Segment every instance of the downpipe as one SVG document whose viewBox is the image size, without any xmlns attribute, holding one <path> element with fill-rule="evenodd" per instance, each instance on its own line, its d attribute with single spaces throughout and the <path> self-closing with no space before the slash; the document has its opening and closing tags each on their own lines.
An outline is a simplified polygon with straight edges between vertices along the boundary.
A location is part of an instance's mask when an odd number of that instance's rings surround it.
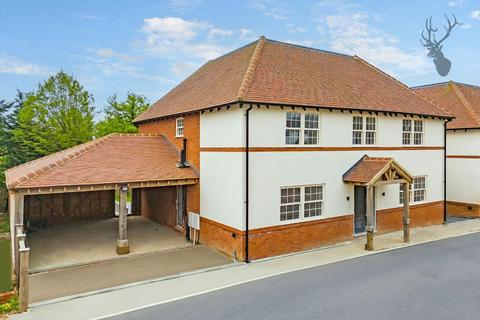
<svg viewBox="0 0 480 320">
<path fill-rule="evenodd" d="M 245 230 L 245 262 L 250 264 L 249 253 L 249 113 L 252 109 L 251 105 L 246 109 L 245 116 L 245 174 L 245 225 L 246 223 Z"/>
</svg>

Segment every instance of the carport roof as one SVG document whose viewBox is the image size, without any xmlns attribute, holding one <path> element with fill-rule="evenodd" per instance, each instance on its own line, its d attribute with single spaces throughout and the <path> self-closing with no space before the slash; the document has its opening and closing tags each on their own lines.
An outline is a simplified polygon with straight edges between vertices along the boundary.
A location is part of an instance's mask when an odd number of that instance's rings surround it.
<svg viewBox="0 0 480 320">
<path fill-rule="evenodd" d="M 8 189 L 27 189 L 61 187 L 78 187 L 78 191 L 83 186 L 99 186 L 138 183 L 154 183 L 163 184 L 168 183 L 178 181 L 183 180 L 193 180 L 198 179 L 198 174 L 192 167 L 178 168 L 179 152 L 166 137 L 159 135 L 121 134 L 112 134 L 102 138 L 61 151 L 53 154 L 18 166 L 10 169 L 5 172 Z"/>
</svg>

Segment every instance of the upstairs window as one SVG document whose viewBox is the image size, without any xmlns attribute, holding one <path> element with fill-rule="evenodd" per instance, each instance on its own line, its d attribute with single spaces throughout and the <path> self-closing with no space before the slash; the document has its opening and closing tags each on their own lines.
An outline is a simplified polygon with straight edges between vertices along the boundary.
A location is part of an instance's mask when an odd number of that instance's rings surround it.
<svg viewBox="0 0 480 320">
<path fill-rule="evenodd" d="M 309 145 L 314 145 L 318 144 L 319 126 L 319 118 L 318 114 L 305 114 L 305 119 L 304 140 L 304 144 Z"/>
<path fill-rule="evenodd" d="M 352 137 L 352 145 L 361 145 L 363 144 L 368 145 L 372 145 L 376 144 L 376 117 L 371 117 L 353 116 Z"/>
<path fill-rule="evenodd" d="M 182 117 L 178 117 L 180 118 L 176 118 L 176 137 L 183 137 L 184 133 L 184 118 Z"/>
<path fill-rule="evenodd" d="M 285 143 L 288 144 L 292 145 L 296 145 L 300 144 L 301 119 L 301 114 L 297 112 L 287 112 L 286 117 L 286 128 Z"/>
<path fill-rule="evenodd" d="M 303 143 L 305 145 L 317 145 L 319 142 L 319 114 L 310 113 L 302 114 L 298 112 L 286 112 L 286 120 L 285 143 L 288 145 L 299 145 Z"/>
<path fill-rule="evenodd" d="M 403 119 L 402 126 L 402 145 L 423 145 L 423 138 L 424 124 L 422 120 Z"/>
</svg>

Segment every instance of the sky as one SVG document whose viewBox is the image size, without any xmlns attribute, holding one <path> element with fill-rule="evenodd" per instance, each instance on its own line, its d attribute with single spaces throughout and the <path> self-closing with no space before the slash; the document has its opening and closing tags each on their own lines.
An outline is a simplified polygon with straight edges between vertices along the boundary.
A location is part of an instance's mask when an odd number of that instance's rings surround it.
<svg viewBox="0 0 480 320">
<path fill-rule="evenodd" d="M 0 11 L 0 100 L 13 100 L 18 90 L 25 92 L 33 90 L 50 75 L 62 70 L 75 76 L 94 97 L 97 110 L 103 109 L 109 96 L 116 94 L 123 100 L 128 91 L 146 95 L 151 102 L 156 101 L 205 62 L 258 39 L 260 35 L 276 40 L 337 52 L 358 55 L 409 86 L 452 80 L 480 86 L 480 0 L 364 1 L 342 0 L 294 1 L 276 0 L 215 1 L 201 0 L 95 0 L 43 0 L 2 0 Z M 425 26 L 425 19 L 432 16 L 432 26 L 437 27 L 437 40 L 444 36 L 445 14 L 451 17 L 453 13 L 463 25 L 456 26 L 443 44 L 442 52 L 452 63 L 452 68 L 447 77 L 438 76 L 431 58 L 427 57 L 428 50 L 420 44 L 420 35 Z"/>
</svg>

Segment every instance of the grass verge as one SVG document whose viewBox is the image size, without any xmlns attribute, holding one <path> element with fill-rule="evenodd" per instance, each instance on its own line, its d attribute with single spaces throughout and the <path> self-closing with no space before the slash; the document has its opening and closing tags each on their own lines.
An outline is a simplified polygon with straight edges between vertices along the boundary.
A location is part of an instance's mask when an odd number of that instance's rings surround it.
<svg viewBox="0 0 480 320">
<path fill-rule="evenodd" d="M 9 222 L 9 217 L 7 214 L 3 214 L 1 215 L 0 216 L 0 233 L 4 233 L 9 232 L 10 227 Z"/>
</svg>

